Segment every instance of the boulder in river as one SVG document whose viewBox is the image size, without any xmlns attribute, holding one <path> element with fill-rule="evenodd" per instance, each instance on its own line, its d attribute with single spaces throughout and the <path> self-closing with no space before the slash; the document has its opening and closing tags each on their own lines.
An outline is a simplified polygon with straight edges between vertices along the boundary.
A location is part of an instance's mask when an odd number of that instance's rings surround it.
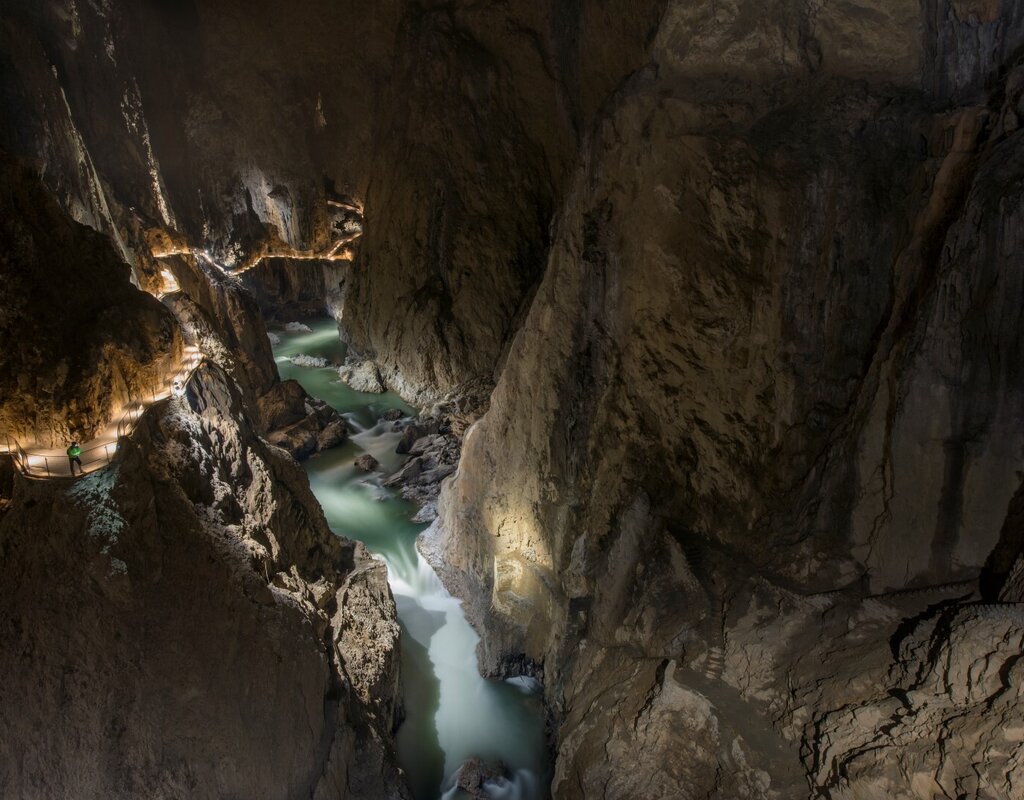
<svg viewBox="0 0 1024 800">
<path fill-rule="evenodd" d="M 371 455 L 366 453 L 356 458 L 354 464 L 356 468 L 366 472 L 372 472 L 378 469 L 380 465 L 379 462 Z"/>
<path fill-rule="evenodd" d="M 419 477 L 423 470 L 422 461 L 419 457 L 410 460 L 397 472 L 392 475 L 385 481 L 384 485 L 391 487 L 404 485 Z"/>
<path fill-rule="evenodd" d="M 436 502 L 428 502 L 424 504 L 412 518 L 412 523 L 426 523 L 433 522 L 437 517 L 437 513 Z"/>
<path fill-rule="evenodd" d="M 371 361 L 352 361 L 339 369 L 339 375 L 352 389 L 362 392 L 379 394 L 385 392 L 387 387 L 376 365 Z"/>
<path fill-rule="evenodd" d="M 489 796 L 484 788 L 485 783 L 499 780 L 507 777 L 508 771 L 501 762 L 486 762 L 477 757 L 472 757 L 463 764 L 455 774 L 456 786 L 475 800 L 488 800 Z"/>
<path fill-rule="evenodd" d="M 403 435 L 396 448 L 396 453 L 402 455 L 409 454 L 413 446 L 418 440 L 424 436 L 425 432 L 419 425 L 412 424 L 405 428 Z"/>
</svg>

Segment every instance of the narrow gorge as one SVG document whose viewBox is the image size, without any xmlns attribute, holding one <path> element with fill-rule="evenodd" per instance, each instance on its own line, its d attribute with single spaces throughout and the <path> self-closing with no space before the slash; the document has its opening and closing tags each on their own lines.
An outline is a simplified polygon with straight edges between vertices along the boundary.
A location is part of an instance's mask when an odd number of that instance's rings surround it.
<svg viewBox="0 0 1024 800">
<path fill-rule="evenodd" d="M 8 0 L 0 17 L 0 797 L 27 800 L 229 798 L 240 800 L 1024 800 L 1024 4 L 1018 0 L 305 0 Z"/>
</svg>

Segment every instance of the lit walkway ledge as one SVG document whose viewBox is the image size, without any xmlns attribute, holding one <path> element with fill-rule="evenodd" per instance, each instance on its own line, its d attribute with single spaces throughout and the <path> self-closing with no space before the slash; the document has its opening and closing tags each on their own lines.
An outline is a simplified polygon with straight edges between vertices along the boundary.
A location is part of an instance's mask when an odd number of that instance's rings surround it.
<svg viewBox="0 0 1024 800">
<path fill-rule="evenodd" d="M 186 346 L 183 351 L 183 358 L 175 368 L 167 372 L 156 391 L 145 398 L 122 408 L 116 419 L 107 425 L 96 438 L 81 444 L 81 460 L 84 474 L 96 472 L 111 463 L 117 451 L 120 438 L 131 434 L 147 409 L 172 397 L 181 395 L 196 370 L 204 360 L 197 346 Z M 73 476 L 65 448 L 42 448 L 31 444 L 21 445 L 13 439 L 0 440 L 0 451 L 10 453 L 17 468 L 28 477 L 38 479 L 79 477 L 77 465 Z"/>
</svg>

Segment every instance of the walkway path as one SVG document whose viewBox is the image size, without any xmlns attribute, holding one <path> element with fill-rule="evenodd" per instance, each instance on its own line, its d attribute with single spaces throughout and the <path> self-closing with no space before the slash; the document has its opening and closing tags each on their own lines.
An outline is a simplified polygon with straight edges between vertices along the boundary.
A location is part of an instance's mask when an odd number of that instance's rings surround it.
<svg viewBox="0 0 1024 800">
<path fill-rule="evenodd" d="M 182 359 L 174 368 L 168 370 L 158 385 L 142 399 L 122 407 L 111 422 L 92 440 L 80 444 L 82 449 L 81 460 L 85 475 L 96 471 L 110 464 L 117 450 L 119 438 L 131 433 L 146 410 L 157 403 L 182 393 L 193 372 L 202 362 L 203 356 L 196 346 L 185 346 Z M 47 448 L 34 444 L 21 444 L 13 440 L 0 442 L 0 452 L 12 453 L 16 464 L 23 474 L 33 478 L 44 478 L 73 477 L 69 460 L 66 454 L 66 447 Z M 79 472 L 76 465 L 75 476 Z"/>
<path fill-rule="evenodd" d="M 163 374 L 156 384 L 141 398 L 122 406 L 107 425 L 91 441 L 80 443 L 82 471 L 75 464 L 74 474 L 66 450 L 70 442 L 63 447 L 47 448 L 35 443 L 22 444 L 11 438 L 0 437 L 0 453 L 12 454 L 16 465 L 24 475 L 34 478 L 68 478 L 97 471 L 110 464 L 117 451 L 119 438 L 130 435 L 147 409 L 157 403 L 182 393 L 189 380 L 205 358 L 197 346 L 185 345 L 181 360 Z M 162 302 L 181 291 L 174 274 L 165 268 L 161 272 L 162 290 L 154 295 Z"/>
</svg>

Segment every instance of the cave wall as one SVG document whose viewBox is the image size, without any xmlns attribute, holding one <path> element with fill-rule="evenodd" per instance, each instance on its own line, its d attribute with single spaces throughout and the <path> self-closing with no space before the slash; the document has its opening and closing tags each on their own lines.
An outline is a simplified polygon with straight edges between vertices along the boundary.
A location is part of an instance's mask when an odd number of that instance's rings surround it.
<svg viewBox="0 0 1024 800">
<path fill-rule="evenodd" d="M 74 217 L 112 236 L 144 285 L 157 278 L 150 250 L 205 249 L 226 266 L 245 265 L 259 252 L 322 252 L 337 233 L 328 197 L 349 197 L 365 205 L 367 229 L 348 283 L 343 323 L 357 351 L 377 359 L 392 384 L 412 400 L 441 395 L 468 381 L 495 379 L 495 369 L 543 269 L 551 216 L 570 169 L 579 138 L 610 91 L 641 62 L 664 0 L 635 3 L 398 4 L 307 3 L 297 10 L 277 3 L 228 0 L 95 4 L 24 1 L 6 7 L 0 32 L 5 102 L 13 111 L 0 126 L 0 143 L 31 160 Z"/>
<path fill-rule="evenodd" d="M 149 268 L 145 234 L 153 227 L 172 232 L 177 243 L 211 251 L 224 263 L 234 265 L 269 244 L 304 249 L 323 244 L 331 235 L 326 191 L 360 196 L 369 178 L 364 165 L 380 83 L 386 78 L 397 4 L 312 3 L 296 8 L 273 2 L 85 3 L 68 0 L 10 3 L 4 8 L 0 48 L 5 63 L 3 89 L 5 104 L 12 112 L 0 126 L 0 138 L 9 151 L 35 160 L 39 171 L 75 217 L 121 240 L 126 254 L 143 271 Z"/>
<path fill-rule="evenodd" d="M 285 323 L 296 320 L 322 316 L 326 313 L 340 320 L 343 316 L 344 289 L 351 269 L 351 262 L 347 260 L 332 260 L 308 261 L 282 258 L 278 259 L 267 259 L 244 273 L 242 279 L 257 301 L 262 315 L 267 319 Z"/>
<path fill-rule="evenodd" d="M 0 620 L 0 785 L 9 797 L 390 797 L 408 797 L 393 761 L 390 739 L 398 694 L 398 627 L 385 569 L 361 547 L 330 532 L 299 465 L 261 441 L 244 414 L 241 393 L 221 369 L 206 365 L 190 384 L 185 398 L 171 401 L 147 415 L 112 467 L 73 483 L 14 479 L 0 509 L 0 594 L 5 612 Z"/>
<path fill-rule="evenodd" d="M 986 681 L 1011 666 L 1020 623 L 966 608 L 897 630 L 940 598 L 864 600 L 918 587 L 957 584 L 963 601 L 998 539 L 1024 463 L 1021 234 L 1021 73 L 1015 54 L 1024 32 L 1017 4 L 845 2 L 819 8 L 780 2 L 721 6 L 672 3 L 661 20 L 649 65 L 622 85 L 589 137 L 557 220 L 548 266 L 482 420 L 467 433 L 459 472 L 441 493 L 440 522 L 424 546 L 479 626 L 483 667 L 499 674 L 524 668 L 542 673 L 560 724 L 557 797 L 788 797 L 807 788 L 854 797 L 931 797 L 930 791 L 1006 793 L 1013 782 L 986 753 L 1012 753 L 1016 745 L 997 731 L 1019 723 L 1010 692 L 993 729 L 985 711 Z M 854 706 L 885 720 L 893 693 L 933 690 L 951 680 L 927 714 L 911 699 L 899 733 L 834 709 Z M 947 725 L 962 742 L 986 742 L 956 750 L 911 732 Z M 839 619 L 833 637 L 819 641 L 823 619 Z M 964 677 L 988 658 L 995 667 L 977 680 Z"/>
<path fill-rule="evenodd" d="M 201 248 L 231 266 L 273 247 L 316 250 L 332 235 L 327 196 L 351 195 L 365 205 L 365 233 L 347 279 L 339 317 L 349 339 L 408 398 L 421 400 L 498 378 L 489 414 L 467 434 L 462 467 L 441 498 L 441 522 L 426 545 L 482 630 L 485 669 L 543 673 L 559 737 L 556 797 L 786 797 L 807 789 L 855 797 L 1006 793 L 1018 725 L 1012 649 L 1020 628 L 1013 614 L 970 605 L 971 583 L 1000 537 L 1021 468 L 1020 69 L 1024 8 L 1001 0 L 676 2 L 328 4 L 206 2 L 96 5 L 56 1 L 5 8 L 2 35 L 5 146 L 28 158 L 74 217 L 110 235 L 144 286 L 156 273 L 147 247 Z M 914 732 L 942 726 L 979 745 L 952 747 Z M 221 331 L 240 346 L 257 334 L 230 323 Z M 262 358 L 235 377 L 262 382 Z"/>
<path fill-rule="evenodd" d="M 426 3 L 410 6 L 399 24 L 392 76 L 376 123 L 370 182 L 366 197 L 366 231 L 346 289 L 342 324 L 358 352 L 376 360 L 387 380 L 408 398 L 426 400 L 480 379 L 493 383 L 509 338 L 520 321 L 543 268 L 551 218 L 570 171 L 578 141 L 597 107 L 620 80 L 641 64 L 647 40 L 663 4 L 654 0 L 645 3 L 461 4 Z"/>
<path fill-rule="evenodd" d="M 166 374 L 180 361 L 182 340 L 172 315 L 156 300 L 130 284 L 130 270 L 107 237 L 70 218 L 29 169 L 0 150 L 0 180 L 5 188 L 0 197 L 0 372 L 0 436 L 14 437 L 21 445 L 66 446 L 74 439 L 87 441 L 122 412 L 122 407 L 164 386 Z"/>
</svg>

